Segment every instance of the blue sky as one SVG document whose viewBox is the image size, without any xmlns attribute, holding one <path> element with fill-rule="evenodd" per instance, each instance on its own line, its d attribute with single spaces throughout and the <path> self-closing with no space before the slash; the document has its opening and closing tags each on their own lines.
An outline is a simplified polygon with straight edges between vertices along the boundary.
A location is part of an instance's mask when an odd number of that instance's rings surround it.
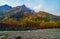
<svg viewBox="0 0 60 39">
<path fill-rule="evenodd" d="M 59 15 L 60 17 L 60 0 L 0 0 L 0 6 L 3 5 L 7 4 L 14 7 L 19 6 L 24 4 L 28 7 L 36 11 L 36 12 L 41 11 L 45 11 L 55 15 Z"/>
</svg>

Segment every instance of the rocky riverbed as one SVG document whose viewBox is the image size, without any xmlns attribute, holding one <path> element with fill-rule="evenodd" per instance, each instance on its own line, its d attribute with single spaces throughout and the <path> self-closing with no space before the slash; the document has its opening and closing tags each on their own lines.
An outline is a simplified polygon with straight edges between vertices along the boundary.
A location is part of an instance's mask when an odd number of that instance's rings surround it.
<svg viewBox="0 0 60 39">
<path fill-rule="evenodd" d="M 60 29 L 41 29 L 39 30 L 26 31 L 0 31 L 0 34 L 6 34 L 7 35 L 7 39 L 15 39 L 20 36 L 21 38 L 22 39 L 60 39 Z M 1 37 L 1 36 L 0 35 L 0 37 Z"/>
</svg>

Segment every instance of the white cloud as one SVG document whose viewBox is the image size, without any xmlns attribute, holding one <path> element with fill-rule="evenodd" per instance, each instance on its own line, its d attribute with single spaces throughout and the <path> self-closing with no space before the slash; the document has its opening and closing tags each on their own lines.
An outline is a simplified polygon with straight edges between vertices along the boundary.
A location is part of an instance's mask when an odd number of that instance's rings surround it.
<svg viewBox="0 0 60 39">
<path fill-rule="evenodd" d="M 31 8 L 31 2 L 30 1 L 32 0 L 26 0 L 26 3 L 24 3 L 27 7 Z"/>
<path fill-rule="evenodd" d="M 3 0 L 1 2 L 2 6 L 4 4 L 6 4 L 6 2 L 7 1 Z"/>
<path fill-rule="evenodd" d="M 25 5 L 30 8 L 31 4 L 30 3 L 26 3 Z"/>
<path fill-rule="evenodd" d="M 41 4 L 40 5 L 36 5 L 34 8 L 33 6 L 33 10 L 37 11 L 36 12 L 40 11 L 43 5 Z"/>
</svg>

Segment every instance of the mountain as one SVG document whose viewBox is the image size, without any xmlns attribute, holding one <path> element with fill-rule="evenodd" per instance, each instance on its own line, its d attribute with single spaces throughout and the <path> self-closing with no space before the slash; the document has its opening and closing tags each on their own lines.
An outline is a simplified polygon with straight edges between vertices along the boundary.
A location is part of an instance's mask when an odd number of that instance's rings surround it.
<svg viewBox="0 0 60 39">
<path fill-rule="evenodd" d="M 20 6 L 15 7 L 8 12 L 4 17 L 14 18 L 18 19 L 26 17 L 31 15 L 35 13 L 35 11 L 28 8 L 24 5 Z"/>
<path fill-rule="evenodd" d="M 4 6 L 0 6 L 0 11 L 4 11 L 12 9 L 12 7 L 7 5 L 2 5 Z"/>
<path fill-rule="evenodd" d="M 2 5 L 4 6 L 0 6 L 0 21 L 6 13 L 10 10 L 12 9 L 12 7 L 7 5 Z"/>
<path fill-rule="evenodd" d="M 18 19 L 21 18 L 31 15 L 35 13 L 35 11 L 31 9 L 26 7 L 25 5 L 14 7 L 13 7 L 6 5 L 2 5 L 4 6 L 0 6 L 0 19 L 7 17 L 14 18 Z"/>
<path fill-rule="evenodd" d="M 27 7 L 23 4 L 22 6 L 18 6 L 19 9 L 19 7 L 25 11 L 27 11 L 31 13 L 35 13 L 35 11 Z"/>
<path fill-rule="evenodd" d="M 28 30 L 32 29 L 30 30 L 35 29 L 41 29 L 54 28 L 60 28 L 60 16 L 58 16 L 48 13 L 49 12 L 40 11 L 36 13 L 35 11 L 29 8 L 28 8 L 24 5 L 20 6 L 14 7 L 11 9 L 6 10 L 8 9 L 5 10 L 7 11 L 6 13 L 3 9 L 3 13 L 4 11 L 5 13 L 0 21 L 0 29 L 4 29 L 5 31 L 5 29 L 10 30 L 8 29 L 13 30 L 17 30 L 15 29 L 20 30 L 27 30 L 28 28 Z M 6 4 L 5 6 L 7 6 Z M 9 10 L 9 11 L 8 12 L 8 10 Z M 0 14 L 0 16 L 1 16 L 1 15 Z"/>
</svg>

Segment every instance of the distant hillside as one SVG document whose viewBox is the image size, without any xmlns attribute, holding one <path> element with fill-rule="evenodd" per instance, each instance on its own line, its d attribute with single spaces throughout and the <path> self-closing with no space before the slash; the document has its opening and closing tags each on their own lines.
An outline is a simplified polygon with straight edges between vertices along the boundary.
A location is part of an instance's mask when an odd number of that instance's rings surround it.
<svg viewBox="0 0 60 39">
<path fill-rule="evenodd" d="M 43 21 L 41 20 L 47 21 L 51 21 L 49 20 L 54 21 L 60 21 L 60 16 L 56 16 L 49 13 L 47 12 L 41 11 L 29 17 L 27 17 L 28 21 L 30 18 L 30 20 L 37 21 Z"/>
<path fill-rule="evenodd" d="M 32 14 L 32 15 L 23 18 L 19 17 L 20 19 L 18 20 L 18 17 L 15 18 L 14 16 L 12 19 L 11 17 L 8 17 L 9 18 L 5 17 L 5 19 L 3 19 L 3 21 L 2 21 L 2 26 L 4 26 L 6 28 L 11 30 L 12 29 L 13 30 L 14 29 L 14 30 L 17 29 L 17 30 L 33 30 L 34 29 L 60 28 L 60 17 L 58 16 L 53 15 L 46 12 L 41 11 L 35 14 Z M 18 13 L 17 15 L 19 15 Z M 16 15 L 15 15 L 16 16 Z M 20 16 L 21 16 L 21 15 Z M 24 15 L 23 15 L 24 16 Z M 17 19 L 17 20 L 16 20 Z M 6 26 L 6 27 L 5 26 Z"/>
</svg>

